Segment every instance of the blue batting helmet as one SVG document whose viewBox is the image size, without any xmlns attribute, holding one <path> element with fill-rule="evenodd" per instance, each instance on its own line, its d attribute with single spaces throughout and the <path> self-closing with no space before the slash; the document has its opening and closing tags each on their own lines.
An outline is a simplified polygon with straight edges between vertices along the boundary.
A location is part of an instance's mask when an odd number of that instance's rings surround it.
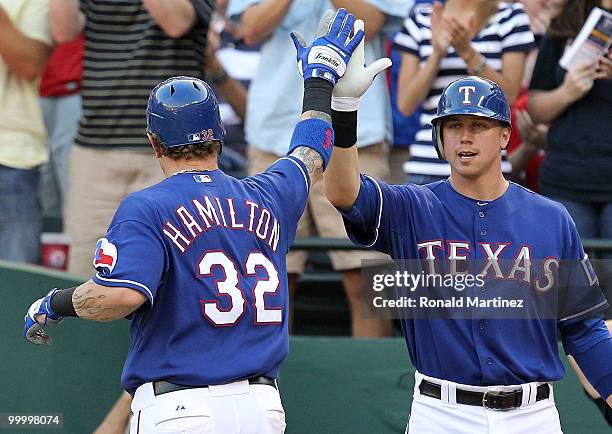
<svg viewBox="0 0 612 434">
<path fill-rule="evenodd" d="M 206 142 L 213 140 L 223 143 L 225 135 L 225 130 L 221 121 L 218 101 L 211 87 L 203 81 L 194 77 L 179 76 L 170 78 L 159 84 L 151 91 L 147 109 L 147 131 L 157 135 L 166 147 L 175 147 Z"/>
<path fill-rule="evenodd" d="M 496 120 L 511 128 L 511 113 L 509 103 L 503 90 L 495 82 L 476 76 L 469 76 L 453 81 L 444 89 L 438 104 L 437 114 L 432 120 L 433 139 L 439 158 L 443 159 L 444 155 L 442 135 L 442 120 L 447 117 L 455 115 L 465 115 L 478 116 Z"/>
</svg>

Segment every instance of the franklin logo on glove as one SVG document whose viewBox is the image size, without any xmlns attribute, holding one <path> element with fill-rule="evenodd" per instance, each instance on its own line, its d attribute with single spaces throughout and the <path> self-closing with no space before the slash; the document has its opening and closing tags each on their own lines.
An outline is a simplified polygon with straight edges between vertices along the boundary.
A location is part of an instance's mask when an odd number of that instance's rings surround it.
<svg viewBox="0 0 612 434">
<path fill-rule="evenodd" d="M 332 56 L 325 54 L 322 52 L 318 52 L 313 60 L 328 63 L 328 65 L 333 67 L 337 72 L 340 68 L 341 64 L 341 60 L 339 59 L 333 58 Z"/>
<path fill-rule="evenodd" d="M 321 78 L 331 82 L 333 86 L 346 72 L 348 62 L 352 53 L 362 40 L 364 36 L 364 31 L 360 29 L 355 32 L 351 39 L 350 35 L 356 19 L 345 10 L 341 8 L 337 12 L 322 36 L 318 37 L 311 45 L 307 46 L 302 36 L 296 32 L 292 32 L 291 36 L 297 51 L 298 66 L 300 73 L 305 79 L 312 78 Z"/>
</svg>

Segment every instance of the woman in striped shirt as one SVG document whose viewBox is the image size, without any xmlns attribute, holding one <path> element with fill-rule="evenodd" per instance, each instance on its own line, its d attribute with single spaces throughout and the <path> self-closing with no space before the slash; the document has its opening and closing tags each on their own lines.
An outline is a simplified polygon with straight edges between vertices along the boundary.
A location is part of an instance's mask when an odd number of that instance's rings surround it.
<svg viewBox="0 0 612 434">
<path fill-rule="evenodd" d="M 403 167 L 409 175 L 409 182 L 423 184 L 447 178 L 451 169 L 445 161 L 438 159 L 432 140 L 431 119 L 435 113 L 442 90 L 449 83 L 463 76 L 476 75 L 495 81 L 502 87 L 512 104 L 518 95 L 527 54 L 535 47 L 533 34 L 529 26 L 529 19 L 520 3 L 484 0 L 447 0 L 444 8 L 440 2 L 416 5 L 404 23 L 403 30 L 394 37 L 394 46 L 403 52 L 401 68 L 398 83 L 398 108 L 408 116 L 422 103 L 421 126 L 410 149 L 411 158 Z M 504 157 L 502 172 L 509 174 L 512 166 Z"/>
</svg>

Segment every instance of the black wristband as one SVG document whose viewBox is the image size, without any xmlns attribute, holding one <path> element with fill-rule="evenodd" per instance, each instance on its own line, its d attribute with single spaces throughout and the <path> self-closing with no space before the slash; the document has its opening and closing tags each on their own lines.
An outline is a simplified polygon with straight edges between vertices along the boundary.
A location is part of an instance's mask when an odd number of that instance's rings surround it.
<svg viewBox="0 0 612 434">
<path fill-rule="evenodd" d="M 302 113 L 313 110 L 323 112 L 329 115 L 332 113 L 331 106 L 331 102 L 333 86 L 329 81 L 319 78 L 310 78 L 304 81 L 304 93 Z"/>
<path fill-rule="evenodd" d="M 357 141 L 357 111 L 346 112 L 340 111 L 332 110 L 332 124 L 335 135 L 335 139 L 334 146 L 342 148 L 349 148 L 355 145 Z"/>
<path fill-rule="evenodd" d="M 64 317 L 76 317 L 78 316 L 74 308 L 72 300 L 72 296 L 76 289 L 76 287 L 60 290 L 56 293 L 51 300 L 51 309 L 58 315 Z"/>
</svg>

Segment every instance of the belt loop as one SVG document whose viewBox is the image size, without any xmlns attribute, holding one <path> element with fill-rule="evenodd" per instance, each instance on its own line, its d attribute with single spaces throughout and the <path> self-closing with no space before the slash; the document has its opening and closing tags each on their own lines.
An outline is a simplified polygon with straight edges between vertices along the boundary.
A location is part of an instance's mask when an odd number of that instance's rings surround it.
<svg viewBox="0 0 612 434">
<path fill-rule="evenodd" d="M 519 406 L 520 408 L 524 407 L 530 404 L 531 396 L 531 391 L 532 387 L 531 383 L 527 383 L 529 384 L 523 384 L 521 385 L 522 393 L 521 402 Z"/>
<path fill-rule="evenodd" d="M 535 404 L 537 400 L 537 392 L 538 384 L 534 382 L 521 385 L 522 391 L 522 397 L 521 401 L 520 406 L 521 407 L 529 406 Z"/>
<path fill-rule="evenodd" d="M 415 383 L 413 395 L 414 398 L 420 398 L 421 396 L 420 388 L 419 387 L 423 379 L 423 375 L 417 370 L 415 370 Z"/>
<path fill-rule="evenodd" d="M 440 393 L 441 391 L 441 397 L 440 399 L 443 404 L 449 404 L 449 386 L 447 381 L 442 381 L 440 385 L 441 388 Z"/>
<path fill-rule="evenodd" d="M 449 381 L 448 384 L 448 403 L 453 406 L 457 406 L 456 394 L 457 388 L 457 384 Z"/>
<path fill-rule="evenodd" d="M 549 402 L 554 402 L 553 384 L 551 383 L 547 383 L 547 385 L 549 389 L 549 396 L 548 398 Z"/>
<path fill-rule="evenodd" d="M 528 384 L 530 388 L 530 392 L 529 397 L 528 404 L 531 405 L 535 404 L 537 401 L 537 392 L 538 384 L 534 382 L 535 383 L 528 383 Z"/>
</svg>

